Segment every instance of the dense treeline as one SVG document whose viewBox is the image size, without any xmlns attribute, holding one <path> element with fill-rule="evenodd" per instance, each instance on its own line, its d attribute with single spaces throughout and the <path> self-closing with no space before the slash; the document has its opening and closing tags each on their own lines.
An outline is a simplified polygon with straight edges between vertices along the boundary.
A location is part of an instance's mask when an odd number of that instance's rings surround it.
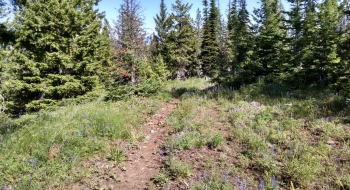
<svg viewBox="0 0 350 190">
<path fill-rule="evenodd" d="M 196 18 L 191 18 L 189 12 L 193 6 L 180 0 L 175 0 L 169 12 L 163 0 L 160 3 L 160 12 L 154 18 L 156 25 L 155 32 L 151 35 L 146 33 L 142 12 L 142 6 L 139 0 L 124 0 L 118 10 L 118 16 L 113 24 L 104 19 L 104 14 L 93 8 L 100 0 L 37 0 L 33 1 L 13 1 L 14 20 L 0 24 L 1 93 L 4 98 L 6 111 L 14 115 L 62 105 L 66 102 L 78 102 L 91 100 L 105 94 L 105 99 L 120 99 L 135 94 L 148 94 L 156 91 L 162 83 L 168 79 L 183 80 L 191 76 L 208 77 L 218 85 L 237 87 L 263 80 L 268 84 L 284 85 L 293 88 L 308 86 L 331 88 L 347 96 L 350 94 L 350 19 L 349 2 L 333 0 L 316 1 L 312 0 L 288 0 L 291 9 L 285 11 L 279 0 L 261 0 L 260 5 L 252 14 L 247 13 L 247 0 L 230 0 L 227 17 L 220 13 L 217 0 L 203 0 L 203 10 L 197 10 Z M 0 17 L 6 18 L 8 13 L 4 1 L 0 1 Z"/>
</svg>

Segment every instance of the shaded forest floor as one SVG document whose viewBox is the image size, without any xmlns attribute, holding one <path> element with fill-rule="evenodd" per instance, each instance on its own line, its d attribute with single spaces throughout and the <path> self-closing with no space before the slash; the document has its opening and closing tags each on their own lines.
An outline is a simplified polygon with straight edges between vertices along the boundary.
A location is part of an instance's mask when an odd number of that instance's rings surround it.
<svg viewBox="0 0 350 190">
<path fill-rule="evenodd" d="M 346 99 L 327 89 L 314 89 L 292 90 L 276 85 L 268 85 L 256 84 L 236 90 L 231 87 L 217 87 L 199 79 L 192 79 L 184 82 L 171 82 L 160 93 L 148 98 L 133 97 L 129 100 L 117 102 L 95 102 L 82 105 L 69 106 L 60 110 L 25 116 L 12 122 L 1 134 L 0 175 L 1 187 L 18 189 L 241 189 L 350 189 L 350 126 L 349 121 L 350 107 Z"/>
</svg>

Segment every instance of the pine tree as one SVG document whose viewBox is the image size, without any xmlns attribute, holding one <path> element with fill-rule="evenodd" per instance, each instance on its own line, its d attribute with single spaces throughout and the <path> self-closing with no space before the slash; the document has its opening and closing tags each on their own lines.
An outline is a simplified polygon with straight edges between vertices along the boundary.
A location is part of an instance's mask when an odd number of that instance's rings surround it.
<svg viewBox="0 0 350 190">
<path fill-rule="evenodd" d="M 189 74 L 188 67 L 193 63 L 195 48 L 194 50 L 195 42 L 193 37 L 195 36 L 193 27 L 190 18 L 189 12 L 192 6 L 187 3 L 183 4 L 181 0 L 176 0 L 172 7 L 173 13 L 171 17 L 173 26 L 171 31 L 169 35 L 169 40 L 171 40 L 170 47 L 169 46 L 170 52 L 170 58 L 169 65 L 173 74 L 176 73 L 176 77 L 178 80 L 182 80 L 186 78 Z"/>
<path fill-rule="evenodd" d="M 288 67 L 286 61 L 287 63 L 286 56 L 287 48 L 284 42 L 287 36 L 283 21 L 284 17 L 282 11 L 281 5 L 278 0 L 261 0 L 261 8 L 254 10 L 255 17 L 254 18 L 258 26 L 258 32 L 255 38 L 255 44 L 254 57 L 258 63 L 256 71 L 255 76 L 267 76 L 268 81 L 275 81 L 279 79 L 279 75 L 284 73 L 285 69 Z"/>
<path fill-rule="evenodd" d="M 159 56 L 157 55 L 159 54 L 164 57 L 167 57 L 168 55 L 166 47 L 167 36 L 171 28 L 171 21 L 168 14 L 166 6 L 164 2 L 164 0 L 161 0 L 160 7 L 160 12 L 158 16 L 158 13 L 154 19 L 156 25 L 155 28 L 156 35 L 155 33 L 154 37 L 156 48 L 157 49 L 153 52 L 155 56 Z"/>
<path fill-rule="evenodd" d="M 201 12 L 198 7 L 196 14 L 196 19 L 195 19 L 193 24 L 195 33 L 195 51 L 194 58 L 195 58 L 193 66 L 192 67 L 194 68 L 188 69 L 192 71 L 193 71 L 191 75 L 193 76 L 197 75 L 199 77 L 202 75 L 201 62 L 200 56 L 201 52 L 202 34 L 202 29 L 203 23 L 202 19 Z"/>
<path fill-rule="evenodd" d="M 245 0 L 234 0 L 231 5 L 228 17 L 229 36 L 231 45 L 232 55 L 232 60 L 231 64 L 229 68 L 230 73 L 226 75 L 227 81 L 226 83 L 229 83 L 229 85 L 233 85 L 238 87 L 247 82 L 251 81 L 254 76 L 250 73 L 254 68 L 249 68 L 250 60 L 250 55 L 252 52 L 252 45 L 251 32 L 249 26 L 249 14 L 247 10 L 247 5 Z"/>
<path fill-rule="evenodd" d="M 340 63 L 340 59 L 337 53 L 337 45 L 339 41 L 339 37 L 338 26 L 340 18 L 339 19 L 338 5 L 337 0 L 326 0 L 320 4 L 319 9 L 318 19 L 319 25 L 319 32 L 318 34 L 319 38 L 318 43 L 319 41 L 319 50 L 320 60 L 316 66 L 316 72 L 319 74 L 320 80 L 325 80 L 326 83 L 330 82 L 332 83 L 336 81 L 338 68 Z"/>
<path fill-rule="evenodd" d="M 344 89 L 346 92 L 346 96 L 350 98 L 350 80 L 348 76 L 350 76 L 350 32 L 349 34 L 350 28 L 350 5 L 348 1 L 344 0 L 341 4 L 339 11 L 340 11 L 340 17 L 339 26 L 340 38 L 338 44 L 338 48 L 337 52 L 341 60 L 338 68 L 337 69 L 338 78 L 337 83 L 333 86 L 338 90 Z"/>
<path fill-rule="evenodd" d="M 211 0 L 210 3 L 210 8 L 208 14 L 207 11 L 207 1 L 203 1 L 203 5 L 205 6 L 204 11 L 204 17 L 203 34 L 201 58 L 202 62 L 203 75 L 205 75 L 213 78 L 217 77 L 218 71 L 219 52 L 220 48 L 219 41 L 219 11 L 216 5 L 216 1 L 215 0 Z"/>
<path fill-rule="evenodd" d="M 137 74 L 138 65 L 143 59 L 146 54 L 146 50 L 147 50 L 145 42 L 146 38 L 146 32 L 145 32 L 142 14 L 142 6 L 138 0 L 123 0 L 123 3 L 120 7 L 118 11 L 119 13 L 118 20 L 114 23 L 115 25 L 113 29 L 114 33 L 114 38 L 116 53 L 119 59 L 116 67 L 118 71 L 123 84 L 131 83 L 133 85 L 137 84 L 139 80 Z"/>
<path fill-rule="evenodd" d="M 111 49 L 106 43 L 107 37 L 103 37 L 104 33 L 100 33 L 102 25 L 103 14 L 98 13 L 98 10 L 94 10 L 94 5 L 98 1 L 90 0 L 75 1 L 65 0 L 38 0 L 31 2 L 27 2 L 26 6 L 20 10 L 15 19 L 15 23 L 16 30 L 15 35 L 16 39 L 10 59 L 11 64 L 7 65 L 5 72 L 10 75 L 7 81 L 3 83 L 2 87 L 8 100 L 7 105 L 10 113 L 22 113 L 28 111 L 34 111 L 56 104 L 64 98 L 73 98 L 78 97 L 83 98 L 90 92 L 92 92 L 102 87 L 101 77 L 104 73 L 103 67 L 107 65 L 109 57 L 101 57 L 100 52 L 107 52 Z"/>
<path fill-rule="evenodd" d="M 305 16 L 304 16 L 302 24 L 301 31 L 302 35 L 300 39 L 300 46 L 304 48 L 302 48 L 300 53 L 301 61 L 299 66 L 299 64 L 294 68 L 295 72 L 294 76 L 297 80 L 295 81 L 299 86 L 302 85 L 310 84 L 310 82 L 314 82 L 315 78 L 319 77 L 317 73 L 314 72 L 314 64 L 317 59 L 317 48 L 318 44 L 317 33 L 318 28 L 317 19 L 316 4 L 311 0 L 306 0 L 303 6 Z"/>
</svg>

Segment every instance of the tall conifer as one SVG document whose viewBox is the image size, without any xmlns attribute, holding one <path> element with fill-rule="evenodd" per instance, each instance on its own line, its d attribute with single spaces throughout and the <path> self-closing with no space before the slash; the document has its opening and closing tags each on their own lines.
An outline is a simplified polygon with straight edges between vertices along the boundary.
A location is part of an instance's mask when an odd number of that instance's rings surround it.
<svg viewBox="0 0 350 190">
<path fill-rule="evenodd" d="M 11 64 L 6 65 L 6 72 L 11 76 L 3 83 L 2 87 L 5 91 L 8 102 L 9 111 L 13 113 L 22 113 L 26 111 L 35 111 L 48 106 L 57 104 L 58 101 L 64 98 L 69 98 L 80 97 L 99 88 L 102 86 L 101 77 L 104 73 L 103 67 L 107 65 L 111 55 L 105 57 L 101 57 L 100 52 L 109 52 L 108 37 L 103 37 L 104 33 L 101 33 L 103 14 L 98 13 L 98 10 L 94 10 L 94 6 L 97 1 L 93 0 L 72 1 L 68 0 L 37 0 L 32 2 L 27 1 L 26 5 L 15 18 L 16 39 L 10 59 Z"/>
<path fill-rule="evenodd" d="M 217 77 L 218 71 L 219 52 L 220 48 L 219 41 L 219 11 L 215 0 L 210 0 L 210 5 L 209 13 L 207 13 L 208 9 L 206 5 L 207 5 L 207 1 L 203 1 L 205 7 L 204 10 L 204 20 L 203 31 L 202 50 L 201 55 L 203 74 L 208 76 L 211 77 Z"/>
</svg>

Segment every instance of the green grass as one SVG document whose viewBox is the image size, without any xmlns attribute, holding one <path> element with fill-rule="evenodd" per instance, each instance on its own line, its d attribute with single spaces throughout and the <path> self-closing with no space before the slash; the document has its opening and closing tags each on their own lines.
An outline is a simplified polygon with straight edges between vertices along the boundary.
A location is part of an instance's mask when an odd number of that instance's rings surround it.
<svg viewBox="0 0 350 190">
<path fill-rule="evenodd" d="M 33 115 L 25 115 L 8 123 L 7 129 L 1 134 L 2 140 L 0 144 L 0 182 L 6 187 L 11 186 L 16 189 L 41 189 L 50 186 L 62 186 L 89 176 L 91 172 L 88 168 L 84 169 L 81 167 L 80 163 L 91 156 L 98 155 L 103 158 L 108 158 L 111 162 L 120 163 L 124 160 L 124 156 L 121 150 L 117 147 L 113 149 L 108 144 L 118 139 L 124 139 L 128 141 L 142 140 L 145 136 L 140 128 L 161 104 L 160 100 L 156 98 L 141 99 L 139 98 L 132 98 L 128 101 L 110 102 L 95 102 L 74 106 L 69 106 L 53 112 L 44 112 Z"/>
<path fill-rule="evenodd" d="M 259 84 L 247 86 L 233 91 L 223 87 L 202 91 L 211 86 L 203 80 L 194 79 L 183 83 L 177 82 L 170 85 L 175 95 L 181 98 L 181 102 L 169 118 L 166 124 L 174 128 L 174 134 L 172 134 L 164 145 L 165 149 L 170 151 L 169 156 L 174 159 L 179 159 L 193 167 L 193 177 L 186 177 L 187 183 L 192 185 L 192 189 L 223 189 L 242 188 L 242 181 L 246 182 L 246 189 L 258 189 L 263 182 L 265 189 L 287 188 L 304 189 L 350 189 L 349 173 L 345 171 L 350 171 L 350 126 L 347 118 L 350 114 L 350 105 L 345 103 L 345 97 L 337 96 L 328 89 L 317 89 L 307 88 L 300 90 L 292 90 L 284 87 Z M 206 155 L 211 161 L 204 166 L 183 155 L 194 150 L 203 150 L 203 146 L 208 148 Z M 211 184 L 201 178 L 198 182 L 194 176 L 200 176 L 204 171 L 212 174 L 219 179 L 211 178 Z M 225 161 L 229 161 L 230 155 L 236 160 L 235 164 L 228 165 Z M 230 170 L 229 180 L 224 180 L 222 174 Z M 222 153 L 219 158 L 214 156 L 218 148 Z M 240 186 L 235 179 L 239 176 L 241 180 Z M 169 176 L 174 175 L 169 167 Z"/>
<path fill-rule="evenodd" d="M 3 187 L 11 187 L 15 189 L 44 189 L 50 187 L 63 187 L 90 176 L 95 170 L 83 165 L 90 158 L 96 156 L 107 159 L 110 163 L 121 164 L 125 159 L 125 155 L 118 146 L 112 146 L 119 138 L 132 142 L 145 140 L 146 136 L 140 127 L 155 113 L 163 103 L 175 98 L 182 100 L 168 117 L 165 124 L 173 129 L 166 142 L 161 145 L 165 153 L 163 170 L 154 175 L 154 183 L 150 183 L 151 188 L 167 187 L 174 188 L 205 189 L 258 189 L 263 184 L 265 189 L 350 189 L 350 127 L 349 123 L 350 105 L 345 103 L 345 97 L 337 96 L 329 89 L 317 89 L 307 88 L 300 90 L 293 90 L 277 85 L 253 84 L 234 91 L 227 88 L 217 87 L 201 79 L 191 79 L 186 81 L 172 81 L 151 97 L 143 98 L 132 97 L 128 100 L 115 102 L 95 102 L 65 107 L 55 111 L 45 111 L 8 121 L 1 119 L 2 123 L 0 130 L 0 181 Z"/>
</svg>

